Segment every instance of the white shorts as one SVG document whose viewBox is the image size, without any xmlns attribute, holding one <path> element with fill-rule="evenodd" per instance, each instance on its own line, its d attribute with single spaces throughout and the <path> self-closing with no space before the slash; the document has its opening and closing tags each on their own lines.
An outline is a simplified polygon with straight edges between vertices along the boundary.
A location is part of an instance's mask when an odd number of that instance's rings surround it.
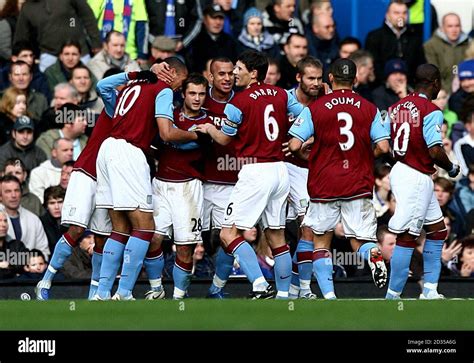
<svg viewBox="0 0 474 363">
<path fill-rule="evenodd" d="M 294 220 L 299 217 L 304 216 L 308 207 L 310 199 L 307 189 L 308 174 L 309 170 L 305 168 L 300 167 L 286 161 L 286 165 L 288 169 L 290 185 L 290 190 L 288 199 L 288 203 L 287 220 Z"/>
<path fill-rule="evenodd" d="M 277 229 L 281 229 L 285 228 L 287 198 L 289 193 L 290 188 L 289 183 L 288 170 L 284 162 L 272 162 L 268 163 L 260 163 L 244 165 L 238 175 L 238 181 L 233 189 L 227 206 L 223 224 L 221 226 L 231 228 L 233 224 L 239 229 L 244 230 L 248 230 L 255 226 L 260 219 L 264 228 Z"/>
<path fill-rule="evenodd" d="M 210 183 L 204 183 L 203 186 L 204 201 L 203 208 L 203 231 L 207 231 L 211 229 L 221 229 L 222 223 L 223 223 L 225 210 L 228 204 L 231 193 L 234 186 L 233 185 L 229 185 Z"/>
<path fill-rule="evenodd" d="M 315 234 L 321 235 L 334 230 L 337 224 L 341 220 L 346 238 L 355 238 L 361 241 L 376 241 L 376 237 L 377 223 L 375 211 L 372 200 L 368 198 L 362 198 L 360 199 L 346 201 L 341 200 L 325 203 L 317 203 L 311 202 L 308 210 L 303 220 L 302 225 L 311 228 Z"/>
<path fill-rule="evenodd" d="M 434 193 L 434 185 L 430 175 L 427 175 L 412 168 L 401 162 L 397 162 L 392 169 L 390 175 L 390 185 L 396 201 L 395 213 L 390 220 L 388 228 L 393 233 L 399 234 L 407 231 L 411 234 L 416 236 L 420 235 L 423 226 L 437 223 L 444 219 L 438 202 Z"/>
<path fill-rule="evenodd" d="M 134 210 L 138 209 L 144 212 L 153 212 L 153 206 L 152 193 L 150 179 L 150 170 L 143 152 L 138 148 L 122 139 L 117 139 L 110 137 L 102 143 L 99 151 L 97 161 L 97 195 L 96 199 L 97 207 L 118 210 Z"/>
<path fill-rule="evenodd" d="M 186 182 L 175 183 L 162 181 L 154 178 L 152 184 L 153 188 L 155 232 L 173 238 L 176 244 L 193 244 L 202 242 L 201 232 L 202 228 L 202 219 L 203 197 L 202 182 L 196 179 Z"/>
<path fill-rule="evenodd" d="M 93 232 L 106 235 L 110 234 L 112 230 L 111 222 L 106 209 L 95 209 L 95 199 L 97 182 L 83 172 L 77 171 L 73 171 L 67 188 L 62 209 L 61 218 L 61 224 L 68 225 L 76 225 L 85 228 L 90 228 Z"/>
</svg>

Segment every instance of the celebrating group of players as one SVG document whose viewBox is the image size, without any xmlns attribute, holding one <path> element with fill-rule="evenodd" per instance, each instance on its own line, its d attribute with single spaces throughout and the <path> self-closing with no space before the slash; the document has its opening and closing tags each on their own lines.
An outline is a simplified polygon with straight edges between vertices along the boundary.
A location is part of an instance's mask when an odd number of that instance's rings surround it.
<svg viewBox="0 0 474 363">
<path fill-rule="evenodd" d="M 216 271 L 209 293 L 210 297 L 221 298 L 235 258 L 252 285 L 251 297 L 255 299 L 282 298 L 315 298 L 309 286 L 313 272 L 325 299 L 335 299 L 330 244 L 336 224 L 341 222 L 354 250 L 368 262 L 376 286 L 383 288 L 387 282 L 387 271 L 376 243 L 376 217 L 372 202 L 374 158 L 393 152 L 391 182 L 397 206 L 388 228 L 397 235 L 397 244 L 391 262 L 392 268 L 386 298 L 399 298 L 406 282 L 412 252 L 422 228 L 427 230 L 424 258 L 425 278 L 422 298 L 441 298 L 437 291 L 441 250 L 446 232 L 440 208 L 434 195 L 431 178 L 434 162 L 456 176 L 460 169 L 445 156 L 440 134 L 443 115 L 431 101 L 439 92 L 440 78 L 438 68 L 428 64 L 420 66 L 416 73 L 416 91 L 392 107 L 384 119 L 374 105 L 351 90 L 357 73 L 355 64 L 347 59 L 339 59 L 330 66 L 329 79 L 332 90 L 322 83 L 323 65 L 313 57 L 305 57 L 297 65 L 299 87 L 288 91 L 264 83 L 269 61 L 263 53 L 248 50 L 240 55 L 235 65 L 227 58 L 215 58 L 211 64 L 210 85 L 202 75 L 188 73 L 185 65 L 178 58 L 170 58 L 150 71 L 120 73 L 101 80 L 97 87 L 105 105 L 88 143 L 75 164 L 63 206 L 62 222 L 70 227 L 56 246 L 48 270 L 36 289 L 37 299 L 47 300 L 54 275 L 68 257 L 87 226 L 97 235 L 92 262 L 93 270 L 89 295 L 90 300 L 133 300 L 132 290 L 144 265 L 151 287 L 145 298 L 152 299 L 164 298 L 161 276 L 164 265 L 161 243 L 165 237 L 172 237 L 176 247 L 176 259 L 173 271 L 174 299 L 185 298 L 192 274 L 192 256 L 195 244 L 202 242 L 201 231 L 211 228 L 220 229 L 221 246 L 216 257 Z M 246 232 L 260 222 L 273 253 L 276 292 L 262 274 L 254 250 L 244 238 Z M 292 260 L 284 234 L 286 218 L 298 218 L 301 225 L 299 242 Z M 146 156 L 151 152 L 159 163 L 152 183 Z M 173 108 L 173 92 L 182 88 L 183 107 Z M 112 297 L 111 290 L 121 265 L 119 288 Z M 234 85 L 242 90 L 234 93 Z M 239 172 L 234 167 L 243 164 Z"/>
</svg>

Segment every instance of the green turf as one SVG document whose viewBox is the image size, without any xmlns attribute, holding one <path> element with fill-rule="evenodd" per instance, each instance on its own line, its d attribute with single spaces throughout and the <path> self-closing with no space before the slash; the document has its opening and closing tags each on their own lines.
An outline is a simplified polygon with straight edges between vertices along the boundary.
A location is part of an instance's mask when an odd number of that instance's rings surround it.
<svg viewBox="0 0 474 363">
<path fill-rule="evenodd" d="M 45 302 L 33 301 L 0 301 L 0 330 L 474 330 L 474 300 L 419 301 L 415 300 L 391 301 L 346 300 L 330 301 L 319 300 L 313 301 L 258 301 L 231 299 L 222 301 L 199 299 L 187 299 L 183 301 L 164 300 L 158 301 L 108 302 L 98 302 L 58 300 Z"/>
</svg>

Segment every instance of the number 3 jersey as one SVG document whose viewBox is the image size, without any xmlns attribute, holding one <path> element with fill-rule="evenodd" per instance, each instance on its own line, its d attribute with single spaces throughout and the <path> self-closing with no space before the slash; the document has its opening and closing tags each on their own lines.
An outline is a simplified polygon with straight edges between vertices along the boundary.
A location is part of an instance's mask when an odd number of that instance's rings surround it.
<svg viewBox="0 0 474 363">
<path fill-rule="evenodd" d="M 430 157 L 428 149 L 436 145 L 442 145 L 441 128 L 444 119 L 441 110 L 434 104 L 423 94 L 418 93 L 414 93 L 409 95 L 390 107 L 388 115 L 391 125 L 391 137 L 393 141 L 393 148 L 395 159 L 425 174 L 433 174 L 436 170 L 432 158 Z"/>
<path fill-rule="evenodd" d="M 388 124 L 384 124 L 377 107 L 351 90 L 337 90 L 332 93 L 321 97 L 311 104 L 293 124 L 289 133 L 304 142 L 313 135 L 315 140 L 310 153 L 309 161 L 308 191 L 312 202 L 329 202 L 337 200 L 348 200 L 371 197 L 374 185 L 374 157 L 372 144 L 390 138 L 390 132 Z"/>
<path fill-rule="evenodd" d="M 275 162 L 284 160 L 284 154 L 282 150 L 282 145 L 286 140 L 286 136 L 290 125 L 288 117 L 288 113 L 298 116 L 304 108 L 294 97 L 282 88 L 258 82 L 251 85 L 246 89 L 238 93 L 226 106 L 224 110 L 227 118 L 222 127 L 222 132 L 230 136 L 235 136 L 235 148 L 236 156 L 251 163 Z"/>
<path fill-rule="evenodd" d="M 138 81 L 132 81 L 122 90 L 118 96 L 112 121 L 113 123 L 110 136 L 118 139 L 122 139 L 139 148 L 144 152 L 147 152 L 151 143 L 158 131 L 156 118 L 161 117 L 173 120 L 173 108 L 172 103 L 173 97 L 173 93 L 170 87 L 162 81 L 152 84 Z"/>
</svg>

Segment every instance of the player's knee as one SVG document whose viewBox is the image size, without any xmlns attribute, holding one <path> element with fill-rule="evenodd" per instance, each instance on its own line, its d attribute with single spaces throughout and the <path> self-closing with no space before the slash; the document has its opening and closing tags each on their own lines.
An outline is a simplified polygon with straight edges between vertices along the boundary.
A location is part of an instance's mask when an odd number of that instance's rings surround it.
<svg viewBox="0 0 474 363">
<path fill-rule="evenodd" d="M 301 226 L 301 239 L 305 240 L 306 241 L 312 241 L 313 239 L 313 234 L 312 230 L 308 227 L 303 226 L 302 228 Z"/>
<path fill-rule="evenodd" d="M 96 248 L 102 249 L 104 246 L 107 238 L 108 237 L 103 235 L 97 234 L 95 234 L 95 238 L 94 245 L 98 247 Z"/>
<path fill-rule="evenodd" d="M 158 249 L 161 248 L 161 245 L 164 238 L 164 236 L 159 234 L 155 233 L 152 238 L 151 243 L 150 241 L 149 251 L 153 251 Z"/>
<path fill-rule="evenodd" d="M 181 261 L 185 263 L 189 263 L 192 262 L 192 258 L 195 245 L 178 245 L 176 246 L 176 250 L 177 258 Z"/>
</svg>

